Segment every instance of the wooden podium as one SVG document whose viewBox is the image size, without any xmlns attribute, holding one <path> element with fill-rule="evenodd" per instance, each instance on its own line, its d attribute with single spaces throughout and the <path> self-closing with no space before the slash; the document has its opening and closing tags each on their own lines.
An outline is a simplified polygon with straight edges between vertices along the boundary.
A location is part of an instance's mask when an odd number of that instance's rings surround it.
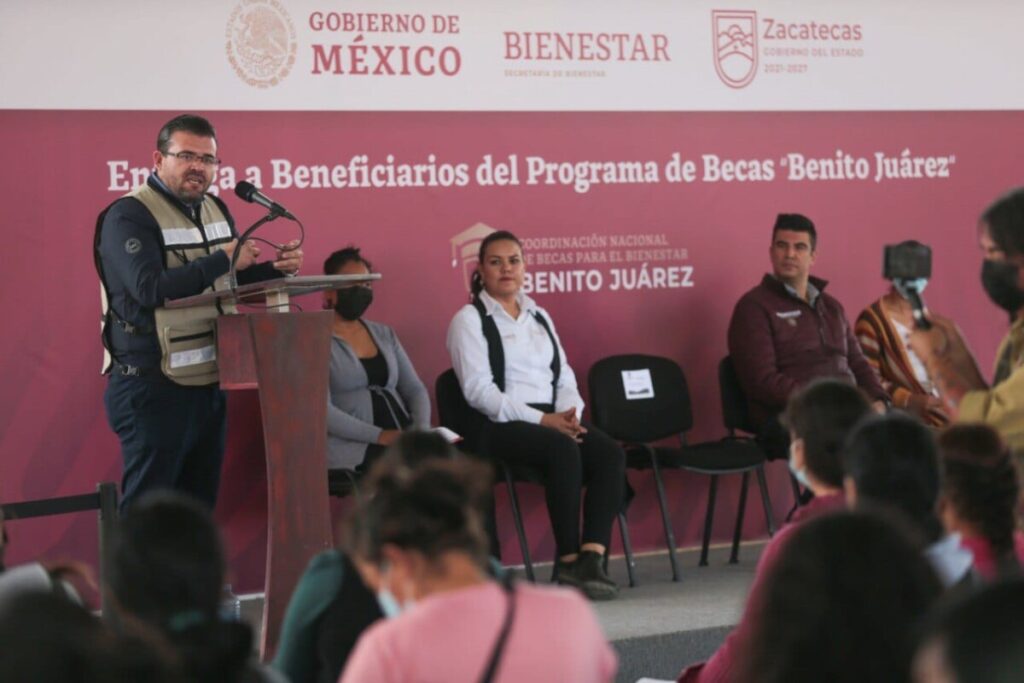
<svg viewBox="0 0 1024 683">
<path fill-rule="evenodd" d="M 263 428 L 268 487 L 268 526 L 261 656 L 265 661 L 274 655 L 286 606 L 296 585 L 312 556 L 332 546 L 332 533 L 327 492 L 326 419 L 332 311 L 291 312 L 288 298 L 379 278 L 380 274 L 282 278 L 238 287 L 233 291 L 216 291 L 168 302 L 167 307 L 177 308 L 223 301 L 263 307 L 265 311 L 222 315 L 218 320 L 218 362 L 221 387 L 226 390 L 258 389 Z"/>
</svg>

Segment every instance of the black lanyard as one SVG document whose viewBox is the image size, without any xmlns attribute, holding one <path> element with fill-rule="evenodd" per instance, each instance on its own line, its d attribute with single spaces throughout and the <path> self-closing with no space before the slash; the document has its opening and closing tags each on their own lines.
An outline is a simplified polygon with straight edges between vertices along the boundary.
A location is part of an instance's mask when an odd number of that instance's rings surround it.
<svg viewBox="0 0 1024 683">
<path fill-rule="evenodd" d="M 511 578 L 507 576 L 502 585 L 506 598 L 506 612 L 502 627 L 491 653 L 487 667 L 479 678 L 480 683 L 492 683 L 509 636 L 514 619 L 516 608 L 515 592 L 511 582 Z"/>
</svg>

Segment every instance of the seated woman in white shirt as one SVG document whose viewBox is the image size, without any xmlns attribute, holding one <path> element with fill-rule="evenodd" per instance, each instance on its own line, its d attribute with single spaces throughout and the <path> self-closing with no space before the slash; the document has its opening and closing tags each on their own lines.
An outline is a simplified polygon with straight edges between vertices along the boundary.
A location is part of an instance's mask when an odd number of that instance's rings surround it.
<svg viewBox="0 0 1024 683">
<path fill-rule="evenodd" d="M 326 306 L 334 309 L 330 365 L 328 414 L 328 468 L 333 469 L 353 469 L 364 471 L 404 429 L 428 429 L 430 422 L 430 402 L 428 394 L 392 327 L 362 318 L 373 299 L 373 290 L 370 281 L 324 293 Z M 358 275 L 371 273 L 371 266 L 357 248 L 350 246 L 330 254 L 324 264 L 324 274 L 329 275 Z"/>
<path fill-rule="evenodd" d="M 559 582 L 580 588 L 592 599 L 611 599 L 617 595 L 617 586 L 603 570 L 603 560 L 609 544 L 612 525 L 624 499 L 625 454 L 614 440 L 580 420 L 584 405 L 573 373 L 549 315 L 522 291 L 525 268 L 520 241 L 510 232 L 499 230 L 481 242 L 478 267 L 473 277 L 473 302 L 459 310 L 450 324 L 446 344 L 466 402 L 487 418 L 477 446 L 482 455 L 512 463 L 526 463 L 544 474 L 547 505 L 557 545 Z M 484 332 L 491 325 L 491 344 Z M 579 525 L 581 496 L 583 524 Z"/>
</svg>

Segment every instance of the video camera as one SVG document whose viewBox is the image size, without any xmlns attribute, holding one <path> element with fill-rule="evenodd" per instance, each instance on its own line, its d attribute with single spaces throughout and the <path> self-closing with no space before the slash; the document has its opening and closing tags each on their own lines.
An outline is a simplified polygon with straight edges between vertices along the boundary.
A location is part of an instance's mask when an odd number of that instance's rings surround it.
<svg viewBox="0 0 1024 683">
<path fill-rule="evenodd" d="M 921 294 L 931 275 L 932 252 L 930 246 L 911 240 L 892 245 L 885 245 L 883 256 L 883 277 L 891 281 L 901 295 L 911 303 L 915 326 L 921 329 L 930 329 L 931 324 L 925 316 L 923 300 Z"/>
</svg>

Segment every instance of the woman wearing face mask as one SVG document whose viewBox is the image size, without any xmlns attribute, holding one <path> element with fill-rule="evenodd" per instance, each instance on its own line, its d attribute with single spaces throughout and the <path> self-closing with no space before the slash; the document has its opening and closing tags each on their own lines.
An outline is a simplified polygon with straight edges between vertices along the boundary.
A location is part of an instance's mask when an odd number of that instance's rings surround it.
<svg viewBox="0 0 1024 683">
<path fill-rule="evenodd" d="M 866 358 L 878 373 L 886 390 L 890 394 L 894 407 L 903 409 L 915 415 L 928 425 L 941 428 L 949 423 L 950 418 L 923 363 L 907 344 L 914 325 L 911 303 L 893 286 L 887 293 L 862 311 L 856 322 L 855 333 Z M 901 243 L 897 246 L 919 245 L 913 241 Z"/>
<path fill-rule="evenodd" d="M 428 392 L 416 373 L 395 332 L 386 325 L 363 319 L 363 315 L 374 299 L 371 283 L 361 283 L 325 293 L 325 306 L 334 310 L 330 366 L 328 416 L 328 466 L 332 469 L 346 468 L 364 471 L 404 429 L 428 429 L 430 422 L 430 404 Z M 350 246 L 330 254 L 324 264 L 324 273 L 328 275 L 363 275 L 371 273 L 371 265 L 355 247 Z"/>
<path fill-rule="evenodd" d="M 362 635 L 343 672 L 340 683 L 364 682 L 477 681 L 510 682 L 514 681 L 599 683 L 614 680 L 616 658 L 588 604 L 578 593 L 556 587 L 494 582 L 485 574 L 486 538 L 479 511 L 492 483 L 486 465 L 468 460 L 430 461 L 413 470 L 387 458 L 374 468 L 361 501 L 350 517 L 347 538 L 351 555 L 369 586 L 375 589 L 386 619 L 375 623 Z"/>
</svg>

